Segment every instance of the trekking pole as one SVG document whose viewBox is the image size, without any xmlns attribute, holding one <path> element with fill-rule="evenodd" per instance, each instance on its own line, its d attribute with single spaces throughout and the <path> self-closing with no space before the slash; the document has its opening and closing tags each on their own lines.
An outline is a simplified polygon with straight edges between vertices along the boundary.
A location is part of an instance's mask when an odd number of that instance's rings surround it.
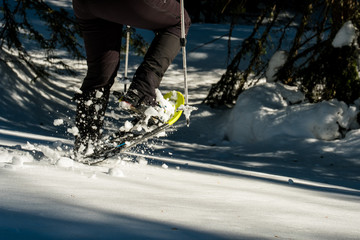
<svg viewBox="0 0 360 240">
<path fill-rule="evenodd" d="M 184 85 L 185 105 L 185 111 L 188 105 L 188 90 L 187 75 L 187 71 L 186 52 L 186 45 L 185 26 L 185 17 L 184 4 L 184 0 L 180 0 L 181 16 L 181 36 L 180 43 L 182 48 L 184 75 Z M 190 119 L 188 115 L 186 114 L 185 113 L 187 124 L 188 127 L 190 123 Z"/>
<path fill-rule="evenodd" d="M 127 89 L 128 73 L 128 61 L 129 49 L 130 33 L 130 26 L 127 25 L 126 28 L 126 48 L 125 63 L 124 80 L 124 93 L 126 93 Z"/>
</svg>

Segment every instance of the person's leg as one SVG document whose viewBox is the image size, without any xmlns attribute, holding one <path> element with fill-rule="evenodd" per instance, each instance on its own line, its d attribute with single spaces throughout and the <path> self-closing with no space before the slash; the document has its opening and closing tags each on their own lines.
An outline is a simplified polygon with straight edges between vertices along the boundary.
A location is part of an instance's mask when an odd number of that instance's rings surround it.
<svg viewBox="0 0 360 240">
<path fill-rule="evenodd" d="M 87 64 L 88 68 L 86 76 L 81 87 L 82 93 L 77 94 L 75 98 L 77 105 L 75 124 L 79 131 L 75 139 L 75 152 L 81 152 L 86 149 L 89 143 L 95 143 L 99 140 L 109 97 L 110 88 L 114 82 L 119 65 L 122 30 L 122 25 L 94 17 L 86 9 L 86 4 L 80 0 L 73 0 L 75 14 L 79 23 L 84 41 L 87 59 Z"/>
<path fill-rule="evenodd" d="M 79 20 L 80 26 L 84 40 L 88 70 L 85 78 L 81 87 L 81 91 L 89 91 L 105 87 L 110 87 L 114 82 L 114 78 L 116 77 L 119 66 L 122 30 L 122 25 L 110 22 L 101 19 Z"/>
<path fill-rule="evenodd" d="M 147 29 L 155 31 L 156 35 L 142 63 L 137 70 L 134 76 L 133 81 L 129 89 L 133 99 L 137 102 L 143 102 L 148 105 L 154 105 L 156 96 L 155 93 L 155 88 L 159 87 L 162 78 L 167 69 L 180 50 L 180 37 L 181 33 L 180 10 L 180 4 L 175 0 L 125 0 L 121 1 L 113 0 L 105 0 L 101 1 L 88 1 L 87 6 L 87 13 L 102 19 L 120 24 L 126 24 L 135 27 Z M 185 18 L 186 33 L 190 25 L 190 18 L 186 13 Z"/>
<path fill-rule="evenodd" d="M 159 86 L 162 77 L 179 50 L 181 29 L 179 4 L 174 0 L 104 0 L 100 1 L 80 0 L 73 0 L 74 11 L 80 25 L 83 35 L 87 57 L 88 72 L 81 87 L 83 93 L 77 97 L 78 101 L 76 124 L 79 130 L 79 135 L 76 139 L 76 149 L 85 144 L 90 140 L 96 141 L 99 137 L 108 100 L 110 88 L 114 81 L 119 65 L 119 58 L 123 23 L 135 27 L 153 30 L 157 33 L 145 58 L 135 75 L 131 89 L 135 90 L 139 99 L 154 104 L 155 88 Z M 186 14 L 186 32 L 190 24 L 189 16 Z"/>
<path fill-rule="evenodd" d="M 158 88 L 165 73 L 167 69 L 180 50 L 180 41 L 178 37 L 167 32 L 163 32 L 156 35 L 141 64 L 138 68 L 134 76 L 127 95 L 128 97 L 132 98 L 129 102 L 137 107 L 141 104 L 153 106 L 155 103 L 156 98 L 155 89 Z"/>
</svg>

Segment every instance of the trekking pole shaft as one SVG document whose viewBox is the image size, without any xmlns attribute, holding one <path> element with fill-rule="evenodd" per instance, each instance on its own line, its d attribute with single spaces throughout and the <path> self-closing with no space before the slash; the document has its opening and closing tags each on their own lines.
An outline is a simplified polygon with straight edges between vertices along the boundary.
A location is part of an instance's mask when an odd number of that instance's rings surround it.
<svg viewBox="0 0 360 240">
<path fill-rule="evenodd" d="M 181 43 L 183 58 L 184 77 L 184 87 L 185 101 L 185 105 L 188 105 L 188 92 L 187 75 L 187 71 L 186 52 L 186 45 L 185 26 L 185 18 L 184 1 L 182 0 L 180 0 L 181 16 Z"/>
<path fill-rule="evenodd" d="M 129 49 L 130 33 L 130 26 L 127 26 L 126 29 L 126 47 L 125 64 L 125 68 L 124 77 L 125 81 L 127 81 L 128 77 L 128 61 Z M 124 87 L 124 92 L 126 92 L 127 88 L 126 82 L 125 82 Z"/>
<path fill-rule="evenodd" d="M 184 46 L 182 49 L 183 54 L 183 58 L 184 72 L 184 87 L 185 101 L 185 105 L 188 105 L 188 90 L 187 75 L 187 71 L 186 54 L 186 49 Z"/>
<path fill-rule="evenodd" d="M 183 58 L 184 78 L 184 85 L 185 105 L 185 109 L 188 105 L 188 91 L 187 72 L 186 52 L 186 42 L 185 23 L 185 15 L 184 4 L 184 0 L 180 0 L 181 16 L 181 41 L 180 39 L 182 50 Z M 185 114 L 186 118 L 187 126 L 191 125 L 190 124 L 190 118 L 188 114 Z"/>
</svg>

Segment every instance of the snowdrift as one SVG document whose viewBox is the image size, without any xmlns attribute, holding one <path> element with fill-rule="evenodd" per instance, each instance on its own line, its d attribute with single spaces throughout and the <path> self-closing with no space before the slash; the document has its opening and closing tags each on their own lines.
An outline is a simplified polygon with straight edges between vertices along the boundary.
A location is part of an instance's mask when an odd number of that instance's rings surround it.
<svg viewBox="0 0 360 240">
<path fill-rule="evenodd" d="M 356 119 L 359 112 L 359 105 L 348 106 L 344 103 L 336 100 L 323 102 L 315 104 L 307 103 L 303 103 L 304 95 L 295 89 L 276 83 L 265 83 L 251 88 L 242 93 L 238 98 L 235 106 L 231 113 L 226 132 L 226 136 L 231 142 L 242 143 L 257 142 L 267 140 L 280 135 L 289 137 L 306 138 L 312 138 L 328 141 L 338 139 L 344 136 L 345 132 L 359 127 Z"/>
</svg>

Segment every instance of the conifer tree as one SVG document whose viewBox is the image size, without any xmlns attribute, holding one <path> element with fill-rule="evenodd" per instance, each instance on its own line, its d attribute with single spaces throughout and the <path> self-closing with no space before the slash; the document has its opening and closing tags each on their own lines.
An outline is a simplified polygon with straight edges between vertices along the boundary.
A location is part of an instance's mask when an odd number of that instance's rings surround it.
<svg viewBox="0 0 360 240">
<path fill-rule="evenodd" d="M 81 49 L 82 47 L 77 39 L 80 33 L 75 22 L 74 17 L 62 8 L 55 9 L 48 4 L 41 0 L 2 0 L 2 5 L 0 9 L 1 13 L 1 19 L 2 27 L 0 30 L 0 47 L 2 51 L 2 55 L 1 60 L 6 61 L 9 59 L 16 59 L 27 67 L 31 69 L 33 73 L 34 79 L 47 77 L 48 73 L 44 65 L 35 62 L 33 58 L 29 52 L 29 48 L 35 49 L 39 49 L 43 52 L 44 60 L 51 65 L 61 66 L 65 69 L 71 72 L 71 68 L 56 54 L 55 49 L 63 49 L 67 51 L 74 57 L 80 59 L 84 57 Z"/>
<path fill-rule="evenodd" d="M 359 58 L 360 35 L 358 34 L 352 45 L 339 48 L 335 48 L 332 44 L 336 34 L 343 25 L 349 21 L 359 30 L 360 26 L 360 3 L 356 0 L 307 0 L 297 4 L 293 15 L 285 14 L 291 10 L 282 0 L 266 1 L 266 6 L 256 22 L 253 31 L 249 37 L 243 41 L 241 48 L 234 56 L 227 68 L 226 72 L 217 83 L 213 86 L 204 102 L 212 106 L 227 105 L 232 107 L 240 93 L 244 90 L 245 83 L 250 79 L 263 77 L 269 62 L 269 53 L 284 49 L 287 53 L 286 63 L 278 70 L 275 80 L 286 84 L 298 86 L 305 94 L 310 103 L 335 98 L 350 103 L 360 97 Z M 284 44 L 284 39 L 289 38 L 288 33 L 295 28 L 295 33 L 289 46 Z M 276 42 L 272 41 L 271 35 L 275 32 L 280 35 Z M 279 17 L 285 15 L 291 16 L 286 19 Z M 240 70 L 240 66 L 246 64 L 246 68 Z M 234 4 L 240 2 L 228 0 Z M 231 23 L 236 25 L 236 20 Z"/>
<path fill-rule="evenodd" d="M 0 31 L 0 60 L 6 63 L 8 61 L 16 61 L 17 64 L 22 64 L 32 71 L 33 79 L 44 78 L 49 76 L 48 66 L 56 67 L 56 69 L 63 69 L 68 73 L 75 73 L 71 67 L 64 61 L 64 57 L 59 55 L 59 49 L 66 50 L 67 56 L 77 59 L 85 59 L 82 39 L 81 34 L 75 18 L 71 10 L 53 6 L 42 0 L 1 0 L 0 11 L 1 26 Z M 131 36 L 130 43 L 137 54 L 142 55 L 145 53 L 148 45 L 140 35 L 136 34 L 134 29 L 130 30 L 134 32 Z M 43 52 L 43 59 L 45 62 L 40 63 L 34 60 L 30 50 L 35 50 Z M 125 36 L 125 31 L 122 32 Z"/>
</svg>

